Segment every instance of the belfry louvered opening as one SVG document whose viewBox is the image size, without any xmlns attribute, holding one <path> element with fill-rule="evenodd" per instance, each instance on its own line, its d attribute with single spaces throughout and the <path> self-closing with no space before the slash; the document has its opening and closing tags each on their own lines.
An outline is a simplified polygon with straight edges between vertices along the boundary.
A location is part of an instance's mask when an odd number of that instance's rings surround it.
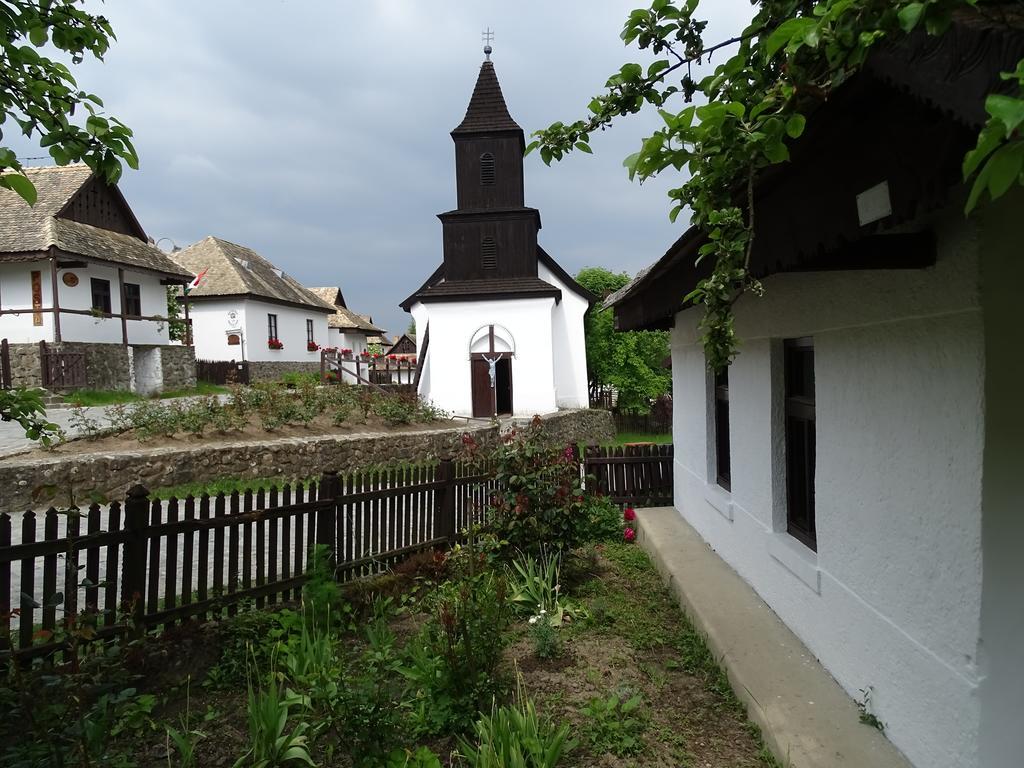
<svg viewBox="0 0 1024 768">
<path fill-rule="evenodd" d="M 481 252 L 483 269 L 488 270 L 492 270 L 497 268 L 496 242 L 494 238 L 487 236 L 482 239 Z"/>
<path fill-rule="evenodd" d="M 489 152 L 485 152 L 480 157 L 480 175 L 481 185 L 493 185 L 495 182 L 495 162 L 494 155 Z"/>
</svg>

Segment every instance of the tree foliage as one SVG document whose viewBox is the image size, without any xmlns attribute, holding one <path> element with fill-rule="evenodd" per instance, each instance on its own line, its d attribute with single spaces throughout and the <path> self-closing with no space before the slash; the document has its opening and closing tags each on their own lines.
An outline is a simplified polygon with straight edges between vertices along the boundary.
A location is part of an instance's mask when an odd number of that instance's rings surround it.
<svg viewBox="0 0 1024 768">
<path fill-rule="evenodd" d="M 0 137 L 12 121 L 25 136 L 35 136 L 58 165 L 83 161 L 110 183 L 117 182 L 122 170 L 122 160 L 132 168 L 138 168 L 138 159 L 131 141 L 132 133 L 122 122 L 101 113 L 103 103 L 99 97 L 80 89 L 68 66 L 39 52 L 47 46 L 69 57 L 72 64 L 80 64 L 88 55 L 101 60 L 115 37 L 107 18 L 82 10 L 85 0 L 0 0 L 0 20 L 4 33 L 0 39 Z M 0 186 L 13 190 L 32 205 L 37 193 L 32 183 L 20 173 L 22 166 L 11 148 L 0 147 L 0 173 Z M 84 113 L 84 125 L 72 121 L 76 112 Z"/>
<path fill-rule="evenodd" d="M 17 388 L 8 390 L 0 389 L 0 421 L 16 421 L 25 431 L 26 438 L 38 442 L 45 447 L 49 447 L 62 439 L 62 432 L 57 425 L 47 420 L 42 400 L 42 390 Z"/>
<path fill-rule="evenodd" d="M 686 208 L 708 239 L 697 257 L 714 261 L 712 274 L 684 299 L 705 307 L 701 327 L 709 366 L 717 369 L 728 364 L 737 351 L 731 307 L 744 292 L 763 293 L 763 287 L 749 272 L 754 227 L 753 188 L 758 174 L 767 167 L 789 160 L 789 143 L 801 136 L 813 109 L 859 69 L 875 45 L 920 29 L 933 36 L 947 31 L 954 12 L 968 10 L 1007 24 L 1007 0 L 757 0 L 754 20 L 740 36 L 709 45 L 703 38 L 706 22 L 696 16 L 701 0 L 654 0 L 648 8 L 634 10 L 623 25 L 622 40 L 658 57 L 645 68 L 637 63 L 625 64 L 606 81 L 606 91 L 589 102 L 591 117 L 568 124 L 559 122 L 537 132 L 527 151 L 538 150 L 547 164 L 574 150 L 590 152 L 590 134 L 648 105 L 657 109 L 665 125 L 643 140 L 640 150 L 623 161 L 631 176 L 642 180 L 670 170 L 690 176 L 670 192 L 672 221 Z M 985 105 L 990 118 L 964 162 L 964 179 L 973 179 L 967 213 L 984 198 L 997 198 L 1024 178 L 1024 138 L 1019 129 L 1024 120 L 1024 63 L 1003 78 L 1018 84 L 1014 95 L 989 95 Z M 697 81 L 691 75 L 691 65 L 708 61 L 714 52 L 735 49 L 711 74 Z"/>
<path fill-rule="evenodd" d="M 598 304 L 590 309 L 585 318 L 585 330 L 588 373 L 591 384 L 614 388 L 618 393 L 618 408 L 628 411 L 647 411 L 652 401 L 671 389 L 671 373 L 663 364 L 669 353 L 668 333 L 659 331 L 615 331 L 612 309 L 604 309 Z M 581 270 L 576 277 L 578 283 L 602 299 L 626 285 L 631 279 L 627 273 L 615 273 L 603 268 L 593 267 Z"/>
</svg>

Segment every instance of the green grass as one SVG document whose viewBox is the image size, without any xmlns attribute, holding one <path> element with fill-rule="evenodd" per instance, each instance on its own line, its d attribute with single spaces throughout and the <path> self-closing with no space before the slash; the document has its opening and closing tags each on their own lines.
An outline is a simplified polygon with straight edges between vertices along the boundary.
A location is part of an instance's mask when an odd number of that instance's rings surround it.
<svg viewBox="0 0 1024 768">
<path fill-rule="evenodd" d="M 672 443 L 672 434 L 653 434 L 631 433 L 618 433 L 614 439 L 613 445 L 623 445 L 629 443 L 642 443 L 646 442 L 660 444 L 668 444 Z"/>
<path fill-rule="evenodd" d="M 65 402 L 80 406 L 102 406 L 143 401 L 147 399 L 133 392 L 120 390 L 94 390 L 82 389 L 64 395 Z M 227 393 L 228 388 L 206 382 L 199 382 L 194 389 L 180 390 L 168 390 L 150 399 L 163 399 L 192 396 L 202 396 Z"/>
</svg>

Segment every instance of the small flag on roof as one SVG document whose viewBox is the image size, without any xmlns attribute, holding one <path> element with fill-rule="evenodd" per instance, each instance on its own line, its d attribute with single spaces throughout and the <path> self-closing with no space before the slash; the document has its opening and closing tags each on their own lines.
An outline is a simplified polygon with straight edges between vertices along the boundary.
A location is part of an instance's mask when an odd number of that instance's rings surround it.
<svg viewBox="0 0 1024 768">
<path fill-rule="evenodd" d="M 186 286 L 184 290 L 186 294 L 187 294 L 199 286 L 200 283 L 208 271 L 208 267 L 199 272 L 196 276 L 191 283 Z"/>
</svg>

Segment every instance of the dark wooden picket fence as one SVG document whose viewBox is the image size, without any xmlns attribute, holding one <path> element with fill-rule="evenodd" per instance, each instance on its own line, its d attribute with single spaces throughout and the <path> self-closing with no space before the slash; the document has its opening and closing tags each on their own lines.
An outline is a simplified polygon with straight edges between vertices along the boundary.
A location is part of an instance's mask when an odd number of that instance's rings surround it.
<svg viewBox="0 0 1024 768">
<path fill-rule="evenodd" d="M 59 655 L 66 660 L 77 652 L 75 644 L 165 627 L 196 616 L 203 619 L 236 614 L 244 604 L 258 608 L 300 598 L 313 546 L 322 545 L 333 554 L 339 580 L 346 581 L 382 573 L 416 552 L 449 545 L 463 528 L 482 521 L 489 497 L 499 487 L 490 466 L 445 460 L 441 462 L 342 474 L 327 472 L 319 480 L 239 493 L 151 499 L 146 489 L 136 485 L 123 500 L 79 510 L 48 509 L 44 514 L 0 515 L 0 661 Z M 579 466 L 589 489 L 606 494 L 619 504 L 656 505 L 672 503 L 672 445 L 585 448 Z"/>
<path fill-rule="evenodd" d="M 381 573 L 417 551 L 450 544 L 458 531 L 478 520 L 494 485 L 486 468 L 444 460 L 438 463 L 340 475 L 328 472 L 315 482 L 288 484 L 268 490 L 155 500 L 139 485 L 123 501 L 72 512 L 51 509 L 39 516 L 29 511 L 16 521 L 6 514 L 0 515 L 0 659 L 74 654 L 73 638 L 101 639 L 170 625 L 187 618 L 235 615 L 244 601 L 257 607 L 300 598 L 312 546 L 322 544 L 335 554 L 339 579 L 349 580 Z M 69 640 L 67 618 L 74 618 L 79 630 Z M 20 575 L 20 588 L 12 599 L 12 572 Z M 12 528 L 20 526 L 20 542 L 12 545 Z"/>
<path fill-rule="evenodd" d="M 234 383 L 246 385 L 250 383 L 249 363 L 245 361 L 226 361 L 196 360 L 197 379 L 212 384 L 222 385 Z"/>
<path fill-rule="evenodd" d="M 672 430 L 672 421 L 670 416 L 663 417 L 655 413 L 638 414 L 624 413 L 613 411 L 613 420 L 616 432 L 648 435 L 671 434 Z"/>
<path fill-rule="evenodd" d="M 592 477 L 597 486 L 592 489 L 610 497 L 615 503 L 639 506 L 659 506 L 671 504 L 673 499 L 673 445 L 641 445 L 610 447 L 588 446 L 583 453 L 583 472 Z"/>
</svg>

